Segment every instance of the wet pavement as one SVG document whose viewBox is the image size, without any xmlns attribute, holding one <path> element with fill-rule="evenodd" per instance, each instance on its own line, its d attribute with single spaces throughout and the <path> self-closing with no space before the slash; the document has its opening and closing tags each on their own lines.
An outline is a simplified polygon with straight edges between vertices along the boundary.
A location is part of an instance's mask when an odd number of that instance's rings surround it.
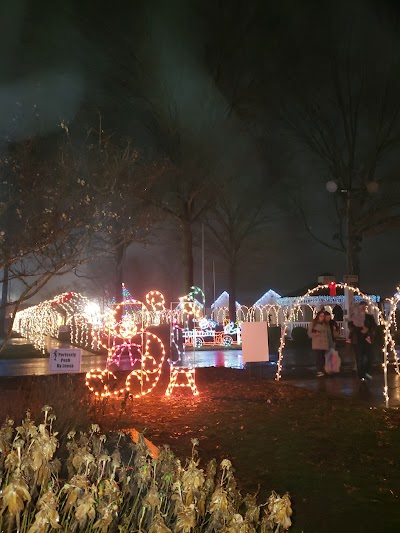
<svg viewBox="0 0 400 533">
<path fill-rule="evenodd" d="M 324 392 L 330 396 L 345 398 L 362 402 L 371 407 L 385 406 L 384 389 L 384 377 L 381 364 L 376 360 L 372 372 L 372 380 L 365 383 L 360 381 L 355 370 L 354 361 L 349 353 L 341 353 L 342 363 L 341 372 L 337 375 L 317 378 L 312 353 L 308 350 L 285 350 L 281 375 L 281 381 L 307 390 Z M 244 366 L 241 350 L 216 350 L 214 351 L 207 351 L 187 352 L 178 364 L 187 365 L 192 365 L 196 367 L 226 367 L 242 369 L 252 376 L 275 380 L 277 370 L 277 355 L 271 354 L 269 363 L 249 363 Z M 390 400 L 389 407 L 395 407 L 400 406 L 400 377 L 394 370 L 391 364 L 388 369 L 388 392 Z"/>
<path fill-rule="evenodd" d="M 281 381 L 307 390 L 324 392 L 330 396 L 350 399 L 363 402 L 368 407 L 385 406 L 383 393 L 384 385 L 384 379 L 382 367 L 379 361 L 375 361 L 372 373 L 373 380 L 362 384 L 353 370 L 354 363 L 350 355 L 345 351 L 341 351 L 342 367 L 340 374 L 330 377 L 316 378 L 313 357 L 309 350 L 294 350 L 286 349 L 284 353 Z M 277 355 L 271 354 L 269 362 L 261 363 L 249 363 L 244 366 L 241 350 L 210 350 L 188 351 L 184 353 L 180 361 L 174 362 L 178 366 L 209 367 L 228 367 L 242 370 L 251 376 L 274 380 L 276 376 L 277 366 Z M 0 376 L 49 375 L 49 357 L 29 359 L 0 359 Z M 82 357 L 81 372 L 85 373 L 92 369 L 104 369 L 106 364 L 106 355 L 97 355 L 82 349 Z M 390 407 L 400 406 L 400 377 L 390 365 L 388 373 L 388 390 L 390 401 Z M 53 341 L 53 347 L 59 347 L 60 343 Z"/>
</svg>

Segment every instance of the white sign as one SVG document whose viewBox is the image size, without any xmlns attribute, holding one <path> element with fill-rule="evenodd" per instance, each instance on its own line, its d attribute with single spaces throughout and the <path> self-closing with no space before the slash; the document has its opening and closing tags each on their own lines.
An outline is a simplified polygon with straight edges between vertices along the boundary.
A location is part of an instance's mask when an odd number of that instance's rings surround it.
<svg viewBox="0 0 400 533">
<path fill-rule="evenodd" d="M 77 348 L 72 349 L 68 348 L 56 348 L 50 350 L 50 360 L 49 371 L 52 373 L 79 373 L 81 370 L 81 349 Z"/>
<path fill-rule="evenodd" d="M 269 361 L 268 330 L 267 323 L 266 321 L 263 322 L 242 322 L 242 330 L 241 334 L 242 338 L 242 351 L 243 363 L 250 362 L 264 362 Z"/>
</svg>

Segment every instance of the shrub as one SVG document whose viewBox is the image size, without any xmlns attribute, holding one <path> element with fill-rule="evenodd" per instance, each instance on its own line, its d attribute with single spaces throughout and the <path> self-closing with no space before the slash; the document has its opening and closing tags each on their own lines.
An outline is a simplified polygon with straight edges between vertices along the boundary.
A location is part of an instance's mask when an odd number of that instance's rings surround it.
<svg viewBox="0 0 400 533">
<path fill-rule="evenodd" d="M 307 329 L 299 326 L 293 328 L 292 332 L 292 336 L 293 344 L 296 346 L 304 346 L 308 344 L 309 344 L 310 340 L 308 336 Z"/>
<path fill-rule="evenodd" d="M 257 505 L 255 494 L 243 498 L 237 489 L 231 462 L 225 458 L 218 468 L 215 459 L 209 462 L 205 471 L 199 467 L 196 447 L 199 441 L 192 439 L 192 455 L 183 466 L 167 446 L 163 447 L 156 458 L 151 458 L 143 437 L 139 435 L 137 444 L 125 443 L 125 436 L 119 432 L 111 452 L 106 446 L 107 438 L 96 424 L 92 424 L 88 432 L 70 431 L 65 449 L 60 449 L 57 434 L 53 429 L 56 419 L 49 406 L 44 406 L 44 422 L 36 426 L 29 413 L 17 428 L 9 418 L 0 429 L 1 508 L 0 517 L 0 531 L 28 533 L 43 533 L 55 530 L 77 532 L 137 532 L 162 533 L 217 532 L 282 532 L 291 526 L 291 502 L 287 494 L 282 497 L 273 492 L 267 503 L 261 506 Z M 67 477 L 68 481 L 63 481 L 62 476 Z"/>
</svg>

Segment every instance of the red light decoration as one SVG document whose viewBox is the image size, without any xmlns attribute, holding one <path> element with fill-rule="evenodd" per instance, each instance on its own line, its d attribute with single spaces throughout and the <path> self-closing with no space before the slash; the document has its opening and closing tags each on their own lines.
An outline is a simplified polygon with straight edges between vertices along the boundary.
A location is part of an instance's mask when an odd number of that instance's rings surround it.
<svg viewBox="0 0 400 533">
<path fill-rule="evenodd" d="M 331 297 L 336 296 L 336 289 L 337 285 L 336 282 L 333 281 L 328 284 L 329 292 L 329 294 Z"/>
</svg>

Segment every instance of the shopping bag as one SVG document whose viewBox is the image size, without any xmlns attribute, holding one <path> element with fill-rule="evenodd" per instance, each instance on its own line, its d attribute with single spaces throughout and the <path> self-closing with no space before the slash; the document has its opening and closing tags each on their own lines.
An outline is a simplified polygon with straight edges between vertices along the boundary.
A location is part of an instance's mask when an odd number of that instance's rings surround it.
<svg viewBox="0 0 400 533">
<path fill-rule="evenodd" d="M 341 364 L 341 360 L 337 351 L 333 349 L 331 349 L 325 353 L 325 372 L 328 374 L 332 374 L 339 373 L 340 371 Z"/>
</svg>

